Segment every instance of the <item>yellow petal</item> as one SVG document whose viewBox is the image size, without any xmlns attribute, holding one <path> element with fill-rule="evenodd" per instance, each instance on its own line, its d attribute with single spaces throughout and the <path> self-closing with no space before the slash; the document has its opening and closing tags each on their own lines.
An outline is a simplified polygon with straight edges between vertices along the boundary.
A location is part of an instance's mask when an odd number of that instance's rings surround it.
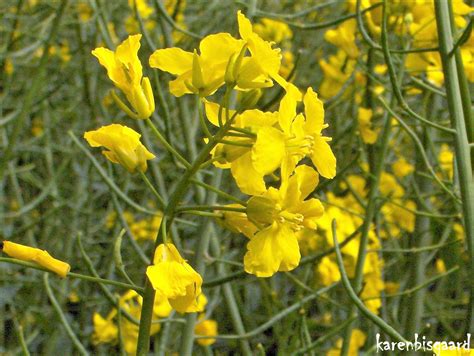
<svg viewBox="0 0 474 356">
<path fill-rule="evenodd" d="M 323 104 L 311 87 L 309 87 L 304 97 L 304 101 L 306 121 L 306 131 L 312 133 L 319 133 L 322 131 L 324 123 L 324 109 Z"/>
<path fill-rule="evenodd" d="M 295 233 L 285 224 L 280 224 L 274 223 L 274 224 L 256 234 L 247 245 L 247 252 L 244 258 L 244 267 L 246 272 L 261 277 L 269 277 L 278 271 L 288 271 L 297 267 L 300 260 L 300 255 L 299 248 Z"/>
<path fill-rule="evenodd" d="M 191 52 L 187 52 L 179 48 L 175 47 L 173 48 L 161 49 L 157 50 L 151 55 L 149 59 L 149 63 L 152 68 L 157 68 L 163 71 L 176 75 L 181 75 L 186 72 L 192 70 L 193 55 Z"/>
<path fill-rule="evenodd" d="M 228 33 L 220 33 L 216 34 L 209 35 L 202 39 L 200 43 L 200 48 L 201 58 L 205 65 L 213 65 L 223 63 L 227 63 L 232 55 L 239 52 L 244 45 L 244 41 L 236 39 Z"/>
<path fill-rule="evenodd" d="M 249 19 L 239 10 L 237 14 L 238 19 L 239 33 L 242 39 L 247 40 L 253 33 L 252 25 Z"/>
<path fill-rule="evenodd" d="M 244 193 L 250 195 L 257 195 L 263 193 L 266 189 L 265 184 L 263 178 L 263 174 L 260 173 L 254 168 L 252 162 L 251 153 L 250 151 L 239 158 L 232 162 L 231 168 L 231 172 L 240 190 Z"/>
<path fill-rule="evenodd" d="M 255 170 L 265 175 L 272 173 L 281 165 L 285 152 L 285 141 L 284 134 L 278 129 L 271 127 L 265 127 L 257 131 L 257 138 L 255 143 L 252 148 L 252 163 Z"/>
<path fill-rule="evenodd" d="M 313 152 L 311 156 L 311 160 L 316 167 L 320 175 L 326 178 L 331 179 L 336 175 L 336 158 L 333 153 L 328 143 L 321 137 L 315 137 L 313 145 Z"/>
</svg>

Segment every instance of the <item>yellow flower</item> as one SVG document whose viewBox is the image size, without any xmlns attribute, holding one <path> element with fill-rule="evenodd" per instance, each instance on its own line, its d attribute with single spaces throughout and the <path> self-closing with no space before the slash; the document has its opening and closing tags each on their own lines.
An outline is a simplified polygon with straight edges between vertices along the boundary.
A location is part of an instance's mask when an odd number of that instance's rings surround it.
<svg viewBox="0 0 474 356">
<path fill-rule="evenodd" d="M 84 134 L 84 137 L 92 147 L 104 147 L 108 150 L 102 152 L 111 162 L 120 164 L 124 167 L 131 173 L 135 172 L 137 169 L 143 172 L 147 170 L 147 161 L 156 157 L 150 152 L 146 148 L 139 140 L 141 135 L 132 129 L 122 125 L 116 124 L 105 126 L 93 131 L 89 131 Z"/>
<path fill-rule="evenodd" d="M 201 315 L 198 322 L 195 326 L 195 334 L 199 336 L 213 336 L 217 335 L 217 329 L 218 325 L 216 321 L 208 319 L 204 319 L 204 315 Z M 215 338 L 208 338 L 204 339 L 197 339 L 197 343 L 202 346 L 208 346 L 214 344 L 216 340 Z"/>
<path fill-rule="evenodd" d="M 220 33 L 207 36 L 199 42 L 200 54 L 196 51 L 192 52 L 188 52 L 176 47 L 156 50 L 150 57 L 149 63 L 152 68 L 157 68 L 176 76 L 177 78 L 169 83 L 170 92 L 175 96 L 179 97 L 185 94 L 198 94 L 203 97 L 213 94 L 220 86 L 224 84 L 224 77 L 228 63 L 231 57 L 240 52 L 244 45 L 244 41 L 235 39 L 229 33 Z"/>
<path fill-rule="evenodd" d="M 283 170 L 288 170 L 287 174 L 291 173 L 298 162 L 308 155 L 321 176 L 330 179 L 336 175 L 336 159 L 328 143 L 332 139 L 322 135 L 322 130 L 328 127 L 324 122 L 324 109 L 323 104 L 310 86 L 306 92 L 303 99 L 304 105 L 304 114 L 297 114 L 296 110 L 297 102 L 297 96 L 291 92 L 287 92 L 280 104 L 279 113 L 279 124 L 284 134 L 285 140 L 285 160 Z M 272 159 L 279 159 L 276 155 Z M 259 140 L 257 133 L 257 145 Z M 271 161 L 268 156 L 267 161 Z M 258 156 L 258 152 L 254 155 Z"/>
<path fill-rule="evenodd" d="M 366 335 L 362 331 L 358 329 L 354 329 L 352 332 L 350 341 L 349 346 L 348 356 L 356 356 L 359 354 L 359 350 L 365 343 L 366 339 Z M 341 356 L 342 342 L 343 341 L 340 337 L 336 342 L 336 347 L 329 350 L 326 354 L 326 356 Z"/>
<path fill-rule="evenodd" d="M 97 48 L 91 52 L 107 70 L 108 75 L 116 87 L 120 89 L 126 97 L 135 112 L 131 112 L 121 100 L 118 105 L 131 116 L 138 119 L 145 119 L 150 117 L 155 110 L 155 106 L 153 94 L 149 78 L 143 76 L 141 63 L 138 57 L 138 51 L 140 47 L 141 34 L 129 36 L 128 39 L 121 43 L 114 52 L 104 47 Z"/>
<path fill-rule="evenodd" d="M 363 140 L 367 144 L 373 144 L 376 142 L 378 135 L 378 130 L 373 130 L 371 122 L 373 114 L 371 109 L 368 109 L 361 107 L 358 110 L 358 116 L 359 130 Z"/>
<path fill-rule="evenodd" d="M 236 39 L 227 33 L 220 33 L 207 36 L 200 41 L 199 52 L 186 52 L 179 48 L 158 49 L 150 56 L 150 66 L 170 73 L 178 77 L 169 84 L 171 93 L 177 97 L 187 94 L 197 94 L 203 97 L 213 94 L 224 82 L 243 90 L 247 90 L 272 86 L 275 79 L 285 90 L 294 86 L 279 75 L 281 63 L 280 49 L 273 49 L 271 43 L 263 40 L 258 34 L 253 31 L 251 22 L 239 11 L 238 15 L 239 32 L 242 39 Z M 250 56 L 245 56 L 248 49 Z"/>
<path fill-rule="evenodd" d="M 269 277 L 278 271 L 290 271 L 298 266 L 300 259 L 300 253 L 297 236 L 297 232 L 305 228 L 316 230 L 316 220 L 322 216 L 324 209 L 319 200 L 314 198 L 308 200 L 304 200 L 314 189 L 318 183 L 318 175 L 314 169 L 304 164 L 295 169 L 294 175 L 283 180 L 280 189 L 270 188 L 264 193 L 249 199 L 247 207 L 247 213 L 249 220 L 254 222 L 262 229 L 252 237 L 247 245 L 247 252 L 244 258 L 244 270 L 259 277 Z"/>
<path fill-rule="evenodd" d="M 95 346 L 102 343 L 111 343 L 116 341 L 118 334 L 118 328 L 112 320 L 116 313 L 110 314 L 107 318 L 103 318 L 99 313 L 95 312 L 93 315 L 93 319 L 94 331 L 92 335 L 92 341 Z"/>
<path fill-rule="evenodd" d="M 281 43 L 285 41 L 290 40 L 293 36 L 292 30 L 290 28 L 286 23 L 271 19 L 267 18 L 262 18 L 259 23 L 253 25 L 254 32 L 258 34 L 263 40 L 277 43 Z"/>
<path fill-rule="evenodd" d="M 279 168 L 282 167 L 282 176 L 289 176 L 298 162 L 306 156 L 309 156 L 321 175 L 327 178 L 334 178 L 336 171 L 336 159 L 327 142 L 332 139 L 322 136 L 321 131 L 328 126 L 324 121 L 324 108 L 316 93 L 309 87 L 304 98 L 306 119 L 302 114 L 296 114 L 296 107 L 300 94 L 297 89 L 288 87 L 287 93 L 281 101 L 279 113 L 263 112 L 256 110 L 248 110 L 237 116 L 233 126 L 238 127 L 250 132 L 249 137 L 226 137 L 226 141 L 230 141 L 234 144 L 218 144 L 212 154 L 218 161 L 215 165 L 221 168 L 230 168 L 233 176 L 242 192 L 251 195 L 257 195 L 262 193 L 266 190 L 264 176 L 269 175 Z M 219 105 L 206 101 L 206 113 L 210 122 L 218 127 L 218 119 Z M 231 111 L 230 116 L 235 112 Z"/>
<path fill-rule="evenodd" d="M 435 266 L 437 271 L 440 273 L 445 273 L 447 271 L 445 263 L 441 258 L 437 258 L 435 262 Z"/>
<path fill-rule="evenodd" d="M 109 313 L 105 319 L 98 312 L 93 315 L 94 332 L 92 336 L 92 340 L 93 344 L 110 343 L 114 344 L 118 342 L 117 309 L 113 308 Z M 119 298 L 119 304 L 122 310 L 126 312 L 139 321 L 143 302 L 143 299 L 136 291 L 129 290 Z M 122 316 L 120 326 L 124 348 L 128 354 L 134 354 L 136 350 L 138 335 L 138 326 Z M 156 295 L 154 300 L 153 317 L 155 318 L 166 317 L 170 315 L 172 309 L 166 298 L 160 295 Z M 157 333 L 161 328 L 160 324 L 153 323 L 149 334 L 153 335 Z"/>
<path fill-rule="evenodd" d="M 349 78 L 354 70 L 355 64 L 355 60 L 347 60 L 347 56 L 343 50 L 339 50 L 336 55 L 329 56 L 328 61 L 323 59 L 318 62 L 323 72 L 323 80 L 320 86 L 319 91 L 322 97 L 328 99 L 337 95 Z"/>
<path fill-rule="evenodd" d="M 85 22 L 89 21 L 92 15 L 92 10 L 89 5 L 85 2 L 83 1 L 79 1 L 77 4 L 77 11 L 79 15 L 79 18 L 81 22 Z"/>
<path fill-rule="evenodd" d="M 5 73 L 9 76 L 13 74 L 14 70 L 14 66 L 12 60 L 9 58 L 8 57 L 5 61 L 4 68 Z"/>
<path fill-rule="evenodd" d="M 202 305 L 200 306 L 198 302 L 198 298 L 201 293 L 202 279 L 200 275 L 183 259 L 176 248 L 173 244 L 160 244 L 155 251 L 154 260 L 154 265 L 148 267 L 146 273 L 153 287 L 157 293 L 166 297 L 173 308 L 181 313 L 194 312 L 201 311 Z"/>
<path fill-rule="evenodd" d="M 441 169 L 446 173 L 449 178 L 453 177 L 454 170 L 453 165 L 454 159 L 454 155 L 452 151 L 447 144 L 442 144 L 441 149 L 438 155 L 438 158 Z"/>
<path fill-rule="evenodd" d="M 283 88 L 287 91 L 294 91 L 299 92 L 293 84 L 287 82 L 279 73 L 282 58 L 280 53 L 280 49 L 272 49 L 272 43 L 264 40 L 254 31 L 251 22 L 239 10 L 237 15 L 239 28 L 239 33 L 242 39 L 245 40 L 251 54 L 251 59 L 245 64 L 243 64 L 239 76 L 242 77 L 242 83 L 238 83 L 239 87 L 246 88 L 251 88 L 255 85 L 260 85 L 260 87 L 272 85 L 271 80 L 269 85 L 264 83 L 269 79 L 265 78 L 262 82 L 259 78 L 264 77 L 268 77 L 274 80 Z M 261 83 L 259 84 L 251 84 L 253 83 Z"/>
<path fill-rule="evenodd" d="M 42 135 L 44 130 L 43 127 L 43 122 L 41 118 L 37 117 L 32 119 L 31 132 L 34 137 L 38 137 Z"/>
<path fill-rule="evenodd" d="M 397 177 L 402 178 L 410 174 L 414 171 L 414 166 L 408 162 L 406 160 L 404 157 L 400 157 L 397 161 L 392 164 L 392 169 L 394 173 Z"/>
<path fill-rule="evenodd" d="M 54 258 L 50 255 L 47 251 L 15 243 L 8 241 L 0 242 L 0 249 L 9 256 L 20 260 L 34 262 L 39 265 L 55 273 L 61 277 L 65 278 L 70 270 L 70 265 L 67 263 Z"/>
<path fill-rule="evenodd" d="M 271 173 L 278 168 L 280 162 L 272 157 L 281 157 L 283 153 L 281 145 L 265 146 L 270 150 L 266 153 L 270 163 L 266 165 L 260 164 L 253 164 L 267 158 L 265 157 L 255 157 L 255 152 L 256 138 L 259 131 L 265 129 L 265 134 L 261 136 L 269 140 L 273 137 L 280 135 L 280 130 L 274 127 L 278 122 L 278 114 L 269 112 L 263 112 L 256 109 L 244 111 L 242 114 L 236 116 L 232 126 L 248 130 L 252 135 L 248 137 L 242 137 L 226 136 L 225 139 L 236 144 L 234 145 L 218 144 L 212 154 L 214 158 L 219 158 L 215 165 L 223 169 L 230 168 L 233 176 L 241 191 L 250 195 L 259 194 L 265 191 L 264 176 Z M 218 119 L 219 105 L 211 102 L 206 102 L 206 115 L 208 119 L 213 125 L 218 126 Z M 259 155 L 264 155 L 264 146 L 260 144 Z M 235 113 L 232 109 L 230 115 Z"/>
<path fill-rule="evenodd" d="M 425 72 L 428 80 L 433 84 L 439 87 L 443 85 L 444 81 L 444 76 L 442 68 L 441 58 L 438 52 L 427 52 L 425 53 L 411 53 L 407 56 L 405 65 L 406 65 L 407 70 L 415 75 L 420 73 Z"/>
<path fill-rule="evenodd" d="M 325 36 L 324 35 L 325 40 L 341 49 L 347 54 L 350 59 L 356 59 L 359 55 L 359 50 L 355 42 L 355 37 L 356 29 L 357 25 L 356 20 L 352 19 L 344 22 L 344 23 L 336 28 L 326 31 Z"/>
<path fill-rule="evenodd" d="M 341 276 L 340 275 L 339 269 L 336 263 L 328 257 L 326 255 L 316 267 L 317 282 L 324 286 L 328 286 L 340 280 Z"/>
</svg>

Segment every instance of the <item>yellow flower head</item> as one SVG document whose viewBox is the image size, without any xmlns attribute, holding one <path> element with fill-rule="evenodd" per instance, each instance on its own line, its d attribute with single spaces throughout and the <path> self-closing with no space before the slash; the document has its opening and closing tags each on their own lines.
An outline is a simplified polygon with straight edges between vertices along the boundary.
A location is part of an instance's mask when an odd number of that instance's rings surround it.
<svg viewBox="0 0 474 356">
<path fill-rule="evenodd" d="M 339 281 L 341 277 L 340 274 L 339 269 L 336 263 L 330 258 L 326 256 L 319 263 L 316 268 L 317 282 L 324 286 L 328 286 L 334 283 Z"/>
<path fill-rule="evenodd" d="M 318 62 L 323 72 L 323 80 L 319 89 L 319 92 L 323 98 L 327 99 L 336 96 L 342 88 L 353 72 L 355 67 L 355 60 L 351 60 L 347 58 L 347 55 L 344 51 L 340 50 L 334 55 L 329 56 L 328 60 L 322 59 Z"/>
<path fill-rule="evenodd" d="M 350 59 L 356 59 L 359 55 L 359 50 L 355 42 L 356 25 L 356 20 L 353 19 L 346 21 L 335 29 L 328 30 L 325 34 L 325 40 L 343 50 L 347 54 Z"/>
<path fill-rule="evenodd" d="M 176 47 L 156 50 L 150 57 L 149 61 L 151 68 L 156 68 L 176 76 L 177 78 L 169 83 L 170 92 L 177 97 L 187 94 L 198 94 L 203 97 L 213 94 L 218 88 L 224 84 L 224 77 L 228 63 L 231 57 L 240 52 L 244 45 L 244 41 L 235 39 L 229 33 L 220 33 L 207 36 L 201 40 L 199 48 L 200 55 L 196 50 L 193 52 L 188 52 Z"/>
<path fill-rule="evenodd" d="M 448 177 L 452 178 L 453 176 L 454 170 L 453 166 L 454 160 L 454 155 L 452 151 L 447 144 L 442 144 L 438 157 L 439 163 L 442 170 L 447 173 Z"/>
<path fill-rule="evenodd" d="M 83 136 L 92 147 L 104 147 L 108 150 L 102 152 L 111 162 L 120 164 L 124 167 L 131 173 L 135 172 L 137 169 L 143 172 L 147 170 L 147 161 L 156 157 L 150 152 L 146 148 L 139 140 L 141 135 L 129 127 L 117 124 L 113 124 L 105 126 L 93 131 L 88 131 Z"/>
<path fill-rule="evenodd" d="M 293 36 L 292 30 L 290 28 L 286 23 L 271 19 L 267 18 L 262 18 L 258 24 L 253 25 L 253 30 L 262 38 L 267 41 L 278 43 L 281 43 L 285 41 L 290 40 Z"/>
<path fill-rule="evenodd" d="M 392 164 L 392 169 L 394 173 L 397 177 L 402 178 L 410 174 L 414 171 L 414 166 L 408 162 L 406 160 L 404 157 L 400 157 L 397 161 Z"/>
<path fill-rule="evenodd" d="M 304 200 L 314 189 L 318 183 L 318 173 L 312 168 L 304 164 L 295 169 L 295 173 L 288 179 L 283 180 L 280 189 L 270 188 L 261 195 L 250 198 L 247 207 L 247 214 L 250 220 L 255 222 L 262 229 L 252 237 L 247 245 L 247 252 L 244 258 L 244 267 L 246 271 L 259 277 L 269 277 L 278 271 L 290 271 L 298 266 L 300 259 L 300 251 L 297 236 L 297 232 L 305 228 L 316 230 L 316 220 L 323 216 L 324 209 L 320 201 L 314 198 L 308 200 Z"/>
<path fill-rule="evenodd" d="M 140 45 L 141 34 L 130 36 L 116 48 L 115 52 L 103 47 L 97 48 L 91 52 L 107 70 L 107 74 L 117 88 L 121 90 L 134 110 L 133 117 L 140 119 L 145 119 L 150 117 L 155 108 L 154 99 L 149 78 L 143 76 L 141 63 L 138 57 L 138 52 Z M 125 107 L 127 105 L 120 103 Z"/>
<path fill-rule="evenodd" d="M 271 79 L 275 80 L 279 85 L 287 91 L 289 90 L 299 92 L 293 84 L 287 82 L 279 73 L 282 58 L 280 48 L 272 49 L 272 43 L 264 40 L 254 31 L 250 20 L 243 15 L 239 9 L 237 16 L 240 36 L 246 43 L 252 56 L 247 64 L 243 65 L 240 74 L 243 83 L 248 83 L 249 87 L 253 87 L 252 83 L 261 82 L 260 78 L 264 78 L 264 82 L 270 79 L 270 84 L 261 86 L 272 86 Z M 239 88 L 243 85 L 239 83 Z"/>
<path fill-rule="evenodd" d="M 213 336 L 217 335 L 217 329 L 218 325 L 215 320 L 205 319 L 201 315 L 198 322 L 195 326 L 195 334 L 199 336 Z M 203 339 L 197 339 L 197 343 L 202 346 L 208 346 L 214 344 L 216 340 L 215 338 L 207 338 Z"/>
<path fill-rule="evenodd" d="M 244 129 L 256 135 L 251 137 L 241 137 L 229 136 L 224 138 L 237 144 L 235 145 L 218 144 L 213 152 L 213 157 L 220 160 L 214 164 L 220 168 L 230 168 L 233 176 L 241 191 L 247 194 L 252 195 L 263 193 L 265 190 L 264 176 L 269 174 L 279 167 L 280 161 L 274 157 L 281 157 L 283 153 L 280 145 L 274 140 L 273 144 L 265 145 L 263 138 L 270 140 L 272 137 L 277 138 L 282 134 L 276 127 L 272 127 L 278 123 L 278 113 L 264 112 L 254 109 L 245 111 L 241 114 L 236 116 L 232 126 Z M 219 105 L 211 102 L 206 102 L 206 115 L 208 119 L 213 125 L 218 126 L 218 119 Z M 256 151 L 256 141 L 257 133 L 261 130 L 265 130 L 265 134 L 261 135 L 258 151 Z M 231 109 L 229 115 L 236 113 Z M 258 157 L 254 154 L 258 153 Z"/>
<path fill-rule="evenodd" d="M 279 75 L 279 71 L 281 64 L 281 55 L 279 49 L 273 49 L 271 43 L 263 40 L 258 34 L 253 31 L 251 22 L 239 11 L 238 16 L 239 32 L 242 39 L 236 39 L 227 33 L 220 33 L 207 36 L 200 41 L 199 51 L 187 52 L 179 48 L 158 49 L 150 56 L 150 66 L 167 72 L 178 77 L 169 84 L 171 93 L 177 97 L 187 94 L 197 94 L 204 97 L 212 94 L 225 83 L 237 87 L 242 90 L 269 87 L 273 85 L 272 79 L 279 83 L 284 89 L 294 86 Z M 251 56 L 246 56 L 247 50 L 250 52 Z"/>
<path fill-rule="evenodd" d="M 361 107 L 358 110 L 358 118 L 359 130 L 364 143 L 369 144 L 374 144 L 377 139 L 379 130 L 373 130 L 371 121 L 373 114 L 372 110 Z"/>
<path fill-rule="evenodd" d="M 112 320 L 115 314 L 109 314 L 108 318 L 103 318 L 99 313 L 95 312 L 93 315 L 93 319 L 94 331 L 92 335 L 92 341 L 94 345 L 105 343 L 111 343 L 116 341 L 118 336 L 118 329 L 113 320 Z"/>
<path fill-rule="evenodd" d="M 70 265 L 67 263 L 54 258 L 50 255 L 47 251 L 15 243 L 8 241 L 0 242 L 0 249 L 9 256 L 20 260 L 34 262 L 43 267 L 55 273 L 61 277 L 65 278 L 70 270 Z"/>
<path fill-rule="evenodd" d="M 290 174 L 298 162 L 306 156 L 309 156 L 321 176 L 331 179 L 336 175 L 336 159 L 328 143 L 332 139 L 322 135 L 322 130 L 328 127 L 324 122 L 324 109 L 323 104 L 310 86 L 303 98 L 304 106 L 304 114 L 297 114 L 296 110 L 298 95 L 288 91 L 280 103 L 279 114 L 279 124 L 284 134 L 285 140 L 284 144 L 286 153 L 284 169 L 288 169 L 288 173 L 282 173 L 283 176 Z"/>
<path fill-rule="evenodd" d="M 146 273 L 154 289 L 161 295 L 167 298 L 172 307 L 180 313 L 194 312 L 201 311 L 203 306 L 199 304 L 198 298 L 201 293 L 202 279 L 200 275 L 183 259 L 174 245 L 168 244 L 160 244 L 155 251 L 154 260 L 154 265 L 148 267 Z"/>
</svg>

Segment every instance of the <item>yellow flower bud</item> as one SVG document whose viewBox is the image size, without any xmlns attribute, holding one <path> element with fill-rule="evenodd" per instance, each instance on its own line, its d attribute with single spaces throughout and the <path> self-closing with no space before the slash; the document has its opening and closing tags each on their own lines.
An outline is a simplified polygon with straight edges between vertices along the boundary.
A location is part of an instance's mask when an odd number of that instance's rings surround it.
<svg viewBox="0 0 474 356">
<path fill-rule="evenodd" d="M 132 129 L 122 125 L 116 124 L 105 126 L 93 131 L 89 131 L 84 134 L 84 137 L 92 147 L 98 147 L 102 146 L 109 150 L 102 152 L 108 159 L 114 163 L 118 163 L 125 167 L 131 173 L 135 172 L 138 168 L 141 172 L 145 172 L 147 168 L 147 161 L 155 157 L 152 153 L 148 151 L 139 140 L 141 135 Z"/>
<path fill-rule="evenodd" d="M 0 249 L 9 256 L 20 260 L 34 262 L 43 267 L 57 274 L 62 277 L 66 277 L 70 269 L 70 265 L 67 263 L 54 258 L 50 255 L 47 251 L 15 243 L 8 241 L 3 241 L 0 245 Z"/>
</svg>

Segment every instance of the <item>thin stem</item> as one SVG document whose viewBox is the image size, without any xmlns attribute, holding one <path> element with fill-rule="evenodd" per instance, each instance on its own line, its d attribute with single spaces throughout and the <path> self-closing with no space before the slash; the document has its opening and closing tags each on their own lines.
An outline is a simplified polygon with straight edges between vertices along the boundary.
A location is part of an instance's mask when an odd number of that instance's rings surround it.
<svg viewBox="0 0 474 356">
<path fill-rule="evenodd" d="M 142 179 L 153 194 L 155 197 L 157 201 L 160 208 L 164 208 L 165 204 L 164 200 L 155 188 L 144 172 L 143 173 L 140 169 L 139 171 L 140 175 Z"/>
<path fill-rule="evenodd" d="M 43 281 L 46 291 L 51 302 L 60 320 L 64 327 L 66 332 L 75 346 L 81 355 L 89 355 L 89 354 L 79 340 L 72 329 L 61 308 L 58 302 L 53 293 L 49 283 L 49 274 L 45 273 L 43 276 Z"/>
<path fill-rule="evenodd" d="M 245 207 L 246 203 L 246 202 L 223 191 L 213 186 L 200 181 L 196 179 L 191 179 L 191 182 L 200 186 L 206 189 L 216 193 L 220 196 L 224 198 L 235 202 Z"/>
<path fill-rule="evenodd" d="M 358 255 L 355 269 L 354 288 L 358 294 L 361 290 L 363 278 L 363 269 L 366 259 L 368 239 L 370 228 L 375 217 L 377 209 L 377 198 L 378 194 L 380 177 L 382 173 L 390 139 L 391 120 L 387 112 L 386 112 L 383 119 L 384 120 L 383 129 L 379 139 L 380 147 L 377 149 L 378 155 L 374 165 L 373 174 L 369 176 L 370 178 L 370 183 L 369 192 L 367 198 L 367 204 L 365 212 L 365 218 L 362 227 Z M 346 330 L 342 350 L 342 354 L 345 355 L 348 350 L 352 332 L 352 324 L 349 324 Z M 351 316 L 355 315 L 356 311 L 353 305 L 350 315 Z"/>
<path fill-rule="evenodd" d="M 361 312 L 364 315 L 371 321 L 381 329 L 394 340 L 403 342 L 407 343 L 407 340 L 402 337 L 399 333 L 382 319 L 370 311 L 363 303 L 358 297 L 351 285 L 349 279 L 345 270 L 344 264 L 338 242 L 337 238 L 336 229 L 336 222 L 335 218 L 332 222 L 332 231 L 334 244 L 336 252 L 336 256 L 337 262 L 341 276 L 342 283 L 352 301 Z"/>
<path fill-rule="evenodd" d="M 191 167 L 190 166 L 189 162 L 178 152 L 171 145 L 164 137 L 159 131 L 150 119 L 149 118 L 145 120 L 147 124 L 151 129 L 154 135 L 165 148 L 167 150 L 175 157 L 187 168 Z"/>
<path fill-rule="evenodd" d="M 447 98 L 452 125 L 456 129 L 455 146 L 463 213 L 463 220 L 468 248 L 470 265 L 470 276 L 474 275 L 474 183 L 466 121 L 472 123 L 472 117 L 464 117 L 464 113 L 461 90 L 459 86 L 459 76 L 455 58 L 448 56 L 453 49 L 453 45 L 452 30 L 449 15 L 452 11 L 449 1 L 435 0 L 435 9 L 439 43 L 446 88 Z M 468 314 L 466 320 L 466 328 L 467 332 L 474 329 L 474 279 L 469 277 L 470 289 L 470 296 Z"/>
<path fill-rule="evenodd" d="M 236 114 L 228 120 L 201 150 L 191 166 L 187 168 L 175 188 L 164 211 L 162 223 L 165 219 L 169 219 L 169 226 L 172 224 L 177 206 L 191 183 L 191 179 L 199 169 L 201 165 L 207 158 L 210 153 L 226 133 L 232 124 L 236 116 Z M 143 356 L 148 353 L 151 321 L 151 317 L 153 310 L 155 291 L 147 278 L 145 281 L 145 288 L 143 300 L 137 345 L 137 356 Z M 155 241 L 155 249 L 159 243 L 159 235 Z"/>
</svg>

